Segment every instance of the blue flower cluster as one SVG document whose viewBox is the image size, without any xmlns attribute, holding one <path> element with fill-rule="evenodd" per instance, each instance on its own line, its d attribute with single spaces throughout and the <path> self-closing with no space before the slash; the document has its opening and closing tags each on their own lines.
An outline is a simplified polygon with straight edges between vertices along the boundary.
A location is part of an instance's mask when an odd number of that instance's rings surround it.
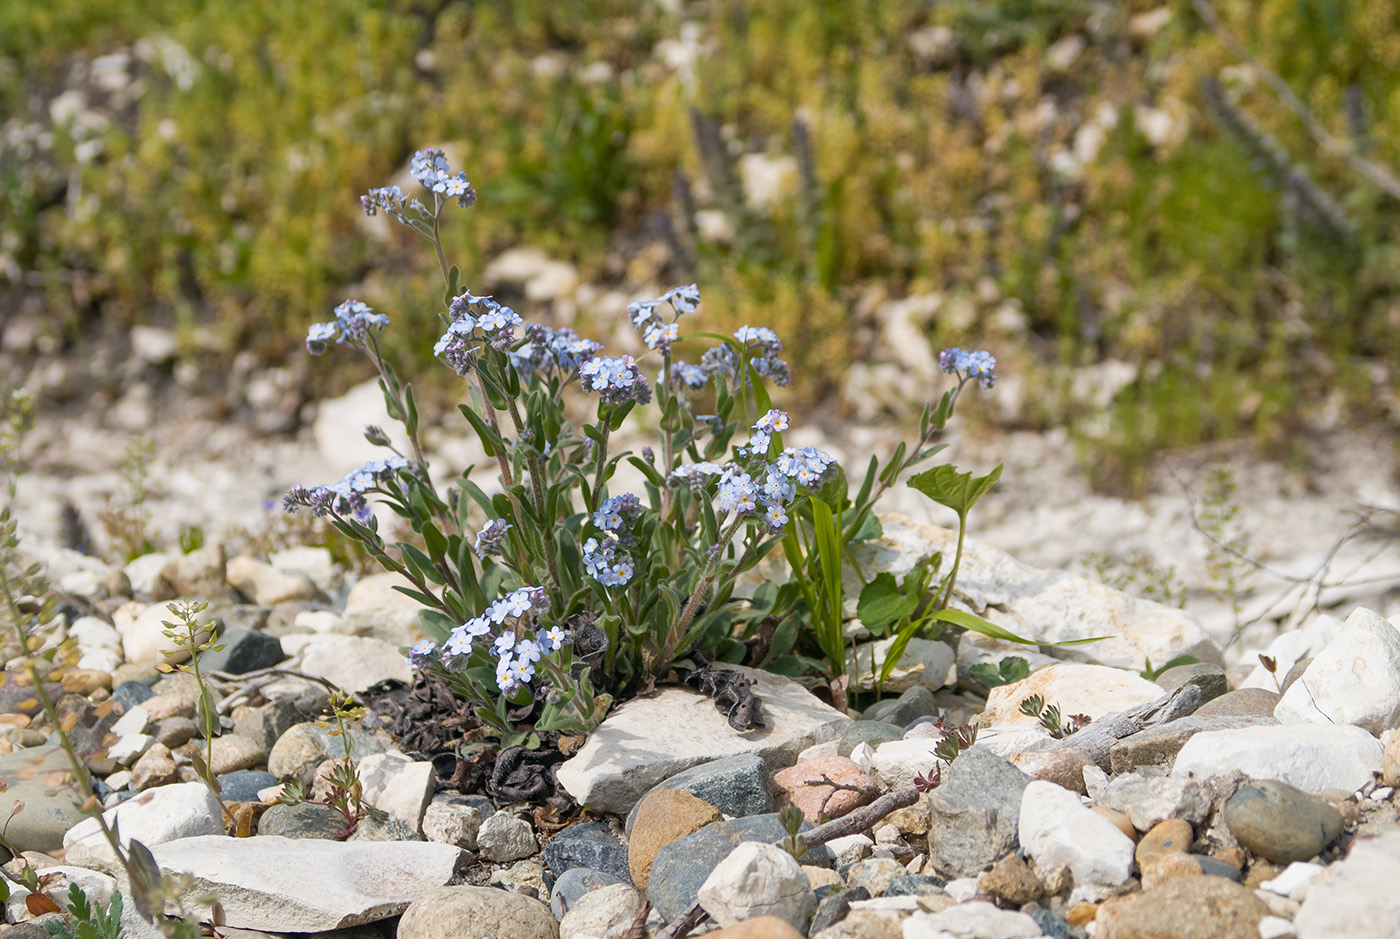
<svg viewBox="0 0 1400 939">
<path fill-rule="evenodd" d="M 456 198 L 458 205 L 463 208 L 471 206 L 476 200 L 476 192 L 467 180 L 464 172 L 452 173 L 444 152 L 439 149 L 429 148 L 415 153 L 410 165 L 410 175 L 424 187 L 447 198 Z"/>
<path fill-rule="evenodd" d="M 558 625 L 543 627 L 539 620 L 549 611 L 549 600 L 544 590 L 536 585 L 519 588 L 493 602 L 482 615 L 474 618 L 453 629 L 440 649 L 430 640 L 421 641 L 409 649 L 410 663 L 418 669 L 439 658 L 450 671 L 467 668 L 469 657 L 477 647 L 477 639 L 494 636 L 488 652 L 496 658 L 495 672 L 498 687 L 507 693 L 531 681 L 535 674 L 535 665 L 543 656 L 558 651 L 568 639 L 568 633 Z"/>
<path fill-rule="evenodd" d="M 583 560 L 588 574 L 606 586 L 624 586 L 635 573 L 635 564 L 632 558 L 622 550 L 634 544 L 632 527 L 643 512 L 640 500 L 635 494 L 627 493 L 605 499 L 593 514 L 592 523 L 599 531 L 598 537 L 589 537 L 584 544 Z"/>
<path fill-rule="evenodd" d="M 284 510 L 291 512 L 300 507 L 310 507 L 315 517 L 322 517 L 332 512 L 342 515 L 359 514 L 367 509 L 365 494 L 379 488 L 401 470 L 409 468 L 412 464 L 402 457 L 394 456 L 381 460 L 373 460 L 354 470 L 334 484 L 309 488 L 296 485 L 283 496 Z"/>
<path fill-rule="evenodd" d="M 735 331 L 732 336 L 739 342 L 739 350 L 727 343 L 709 350 L 702 356 L 700 367 L 706 375 L 723 375 L 729 378 L 739 377 L 742 384 L 747 384 L 748 376 L 737 376 L 741 360 L 746 360 L 762 377 L 771 378 L 778 386 L 786 386 L 790 381 L 790 371 L 787 362 L 777 357 L 783 345 L 771 328 L 753 327 L 746 325 Z"/>
<path fill-rule="evenodd" d="M 504 541 L 507 531 L 514 526 L 502 519 L 493 519 L 478 531 L 475 540 L 475 551 L 479 558 L 502 555 Z"/>
<path fill-rule="evenodd" d="M 398 185 L 387 187 L 373 188 L 360 198 L 362 209 L 367 216 L 374 217 L 381 210 L 396 217 L 399 222 L 406 224 L 410 222 L 406 212 L 412 212 L 420 216 L 428 216 L 428 211 L 421 201 L 407 196 Z"/>
<path fill-rule="evenodd" d="M 781 532 L 789 520 L 786 510 L 796 496 L 798 485 L 814 490 L 820 486 L 834 460 L 830 455 L 816 448 L 785 448 L 771 463 L 767 458 L 774 434 L 789 427 L 789 417 L 785 412 L 774 409 L 767 412 L 752 427 L 748 445 L 736 447 L 736 453 L 745 463 L 735 462 L 722 466 L 706 461 L 681 466 L 672 472 L 672 477 L 685 483 L 695 490 L 706 488 L 712 479 L 718 479 L 715 495 L 715 507 L 720 513 L 741 516 L 762 513 L 763 520 L 773 534 Z"/>
<path fill-rule="evenodd" d="M 342 344 L 365 344 L 372 329 L 379 332 L 388 325 L 390 319 L 386 315 L 373 313 L 372 308 L 358 300 L 346 300 L 334 309 L 336 320 L 312 324 L 308 331 L 306 342 L 307 349 L 313 355 L 322 355 L 331 343 Z"/>
<path fill-rule="evenodd" d="M 602 350 L 602 345 L 594 340 L 580 337 L 577 332 L 569 328 L 553 328 L 538 324 L 525 325 L 526 342 L 510 354 L 511 363 L 525 380 L 535 373 L 555 372 L 566 376 L 576 372 L 581 364 Z"/>
<path fill-rule="evenodd" d="M 599 393 L 603 402 L 613 404 L 634 400 L 642 405 L 651 401 L 651 387 L 640 371 L 631 355 L 592 357 L 582 364 L 580 370 L 583 389 Z"/>
<path fill-rule="evenodd" d="M 455 199 L 459 207 L 466 208 L 475 203 L 477 194 L 462 172 L 452 173 L 444 152 L 439 149 L 429 148 L 415 153 L 410 165 L 410 175 L 427 189 L 446 199 Z M 405 224 L 430 223 L 435 219 L 435 210 L 431 211 L 418 199 L 407 196 L 397 185 L 372 189 L 360 197 L 361 206 L 366 215 L 372 217 L 383 211 Z M 410 219 L 409 212 L 417 217 Z"/>
<path fill-rule="evenodd" d="M 983 351 L 970 352 L 956 347 L 941 351 L 939 358 L 939 367 L 945 373 L 962 375 L 970 379 L 974 378 L 979 380 L 983 388 L 992 388 L 996 378 L 995 374 L 996 360 L 989 352 Z"/>
<path fill-rule="evenodd" d="M 434 345 L 434 355 L 444 358 L 457 374 L 466 374 L 473 365 L 482 340 L 501 351 L 507 351 L 515 340 L 514 328 L 523 324 L 522 318 L 510 308 L 500 304 L 488 296 L 475 296 L 468 291 L 452 299 L 449 309 L 450 326 Z"/>
</svg>

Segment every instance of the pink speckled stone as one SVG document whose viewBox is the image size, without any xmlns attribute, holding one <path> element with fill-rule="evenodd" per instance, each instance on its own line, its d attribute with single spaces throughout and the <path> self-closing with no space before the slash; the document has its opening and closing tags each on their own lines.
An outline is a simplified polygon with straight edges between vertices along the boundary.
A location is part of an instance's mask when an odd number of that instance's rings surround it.
<svg viewBox="0 0 1400 939">
<path fill-rule="evenodd" d="M 822 820 L 824 802 L 826 819 L 837 818 L 873 800 L 878 794 L 874 781 L 853 761 L 845 757 L 831 756 L 806 761 L 778 772 L 774 778 L 778 808 L 790 803 L 799 807 L 808 822 L 818 825 Z M 808 785 L 810 780 L 820 780 L 824 776 L 837 783 L 866 788 L 864 792 L 837 790 L 825 784 Z"/>
</svg>

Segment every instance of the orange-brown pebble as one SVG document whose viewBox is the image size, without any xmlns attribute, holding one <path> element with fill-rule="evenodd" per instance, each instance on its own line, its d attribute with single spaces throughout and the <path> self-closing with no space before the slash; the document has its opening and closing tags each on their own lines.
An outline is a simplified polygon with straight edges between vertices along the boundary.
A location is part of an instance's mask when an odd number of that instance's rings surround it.
<svg viewBox="0 0 1400 939">
<path fill-rule="evenodd" d="M 1168 852 L 1147 859 L 1141 866 L 1141 881 L 1144 888 L 1149 889 L 1176 879 L 1203 875 L 1203 871 L 1198 861 L 1186 854 Z"/>
<path fill-rule="evenodd" d="M 1095 805 L 1091 809 L 1106 818 L 1128 837 L 1136 841 L 1138 837 L 1137 832 L 1130 819 L 1125 813 L 1108 807 Z"/>
<path fill-rule="evenodd" d="M 1168 853 L 1179 853 L 1184 854 L 1189 852 L 1194 836 L 1191 824 L 1183 819 L 1168 819 L 1155 826 L 1144 835 L 1136 848 L 1135 857 L 1139 865 L 1145 867 L 1148 860 Z"/>
<path fill-rule="evenodd" d="M 1066 915 L 1066 921 L 1073 927 L 1082 927 L 1095 920 L 1100 905 L 1086 902 L 1079 902 L 1069 909 Z"/>
</svg>

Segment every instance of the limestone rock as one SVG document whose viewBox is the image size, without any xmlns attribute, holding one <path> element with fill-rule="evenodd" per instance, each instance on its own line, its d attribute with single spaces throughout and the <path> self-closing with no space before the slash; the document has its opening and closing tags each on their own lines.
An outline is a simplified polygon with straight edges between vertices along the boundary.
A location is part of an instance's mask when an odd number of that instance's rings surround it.
<svg viewBox="0 0 1400 939">
<path fill-rule="evenodd" d="M 273 836 L 243 838 L 205 836 L 180 839 L 156 846 L 151 850 L 162 871 L 192 876 L 195 894 L 212 893 L 218 897 L 227 926 L 271 932 L 322 932 L 385 919 L 405 911 L 411 904 L 445 884 L 452 875 L 459 853 L 455 847 L 423 842 L 343 843 L 318 839 L 295 840 Z M 553 935 L 553 919 L 544 905 L 532 900 L 544 916 L 532 921 L 541 931 L 531 935 Z M 405 932 L 400 924 L 401 936 L 433 936 L 447 933 Z M 491 889 L 491 893 L 522 901 L 528 898 Z M 488 888 L 459 887 L 450 890 L 483 890 Z M 485 935 L 513 935 L 502 930 Z"/>
<path fill-rule="evenodd" d="M 940 873 L 960 877 L 976 876 L 987 866 L 1018 846 L 1018 821 L 1023 793 L 1030 782 L 1030 778 L 1003 759 L 980 746 L 974 746 L 960 754 L 944 774 L 943 783 L 926 797 L 930 812 L 929 845 L 929 864 Z"/>
<path fill-rule="evenodd" d="M 1043 869 L 1068 864 L 1077 885 L 1090 884 L 1114 887 L 1126 881 L 1130 875 L 1134 858 L 1134 843 L 1107 819 L 1084 806 L 1076 794 L 1053 784 L 1038 780 L 1027 785 L 1021 801 L 1018 832 L 1022 848 Z"/>
<path fill-rule="evenodd" d="M 103 817 L 109 826 L 116 822 L 123 845 L 134 839 L 151 848 L 169 842 L 201 836 L 224 835 L 223 818 L 218 801 L 204 784 L 200 782 L 171 785 L 149 790 L 104 812 Z M 87 818 L 73 827 L 63 838 L 67 862 L 115 875 L 120 869 L 120 865 L 95 818 Z"/>
<path fill-rule="evenodd" d="M 1194 939 L 1202 934 L 1203 924 L 1209 924 L 1209 935 L 1218 939 L 1259 939 L 1258 923 L 1270 912 L 1264 902 L 1245 887 L 1218 877 L 1191 877 L 1173 880 L 1135 895 L 1113 898 L 1103 903 L 1098 910 L 1096 939 Z"/>
<path fill-rule="evenodd" d="M 753 690 L 762 700 L 762 716 L 766 726 L 742 734 L 733 730 L 709 698 L 684 688 L 665 688 L 652 698 L 635 698 L 616 709 L 590 737 L 584 747 L 557 770 L 558 781 L 581 805 L 618 814 L 625 813 L 647 789 L 680 771 L 712 759 L 744 752 L 759 753 L 771 767 L 791 764 L 798 753 L 814 743 L 837 738 L 850 719 L 826 705 L 793 681 L 764 671 L 727 665 L 753 682 Z"/>
<path fill-rule="evenodd" d="M 700 905 L 724 928 L 757 916 L 774 915 L 797 928 L 804 928 L 816 908 L 816 900 L 801 866 L 788 852 L 774 845 L 754 842 L 745 842 L 740 844 L 714 869 L 701 887 L 698 894 Z"/>
<path fill-rule="evenodd" d="M 507 862 L 532 856 L 539 849 L 533 830 L 528 822 L 504 812 L 498 812 L 483 821 L 477 835 L 477 844 L 482 857 L 490 861 Z"/>
<path fill-rule="evenodd" d="M 316 637 L 303 649 L 302 672 L 328 680 L 346 691 L 361 692 L 384 680 L 395 679 L 411 685 L 413 678 L 407 659 L 395 646 L 381 640 L 333 635 Z"/>
<path fill-rule="evenodd" d="M 1061 663 L 1041 669 L 1022 681 L 992 689 L 980 722 L 984 726 L 1002 728 L 1034 728 L 1040 726 L 1039 719 L 1020 711 L 1021 702 L 1031 695 L 1039 695 L 1047 705 L 1056 704 L 1064 717 L 1083 713 L 1094 719 L 1152 701 L 1162 696 L 1163 690 L 1154 683 L 1124 669 L 1076 663 Z"/>
<path fill-rule="evenodd" d="M 425 810 L 432 797 L 437 775 L 431 762 L 413 760 L 401 753 L 391 752 L 367 756 L 359 762 L 359 771 L 365 801 L 402 821 L 415 832 L 421 831 Z"/>
<path fill-rule="evenodd" d="M 559 925 L 559 939 L 625 939 L 641 906 L 641 897 L 636 889 L 626 884 L 612 884 L 587 892 L 573 902 L 564 914 Z"/>
<path fill-rule="evenodd" d="M 1330 867 L 1328 871 L 1310 884 L 1294 923 L 1298 939 L 1331 939 L 1344 936 L 1360 939 L 1395 939 L 1400 936 L 1400 892 L 1395 889 L 1400 880 L 1400 832 L 1393 831 L 1380 837 L 1356 840 L 1346 858 Z"/>
<path fill-rule="evenodd" d="M 1284 691 L 1273 715 L 1285 724 L 1299 723 L 1353 724 L 1377 735 L 1400 724 L 1400 632 L 1378 614 L 1366 609 L 1357 609 L 1348 618 L 1345 626 L 1317 653 L 1300 678 Z"/>
<path fill-rule="evenodd" d="M 1172 772 L 1173 777 L 1208 777 L 1238 770 L 1255 779 L 1279 779 L 1307 792 L 1317 793 L 1330 788 L 1354 791 L 1372 780 L 1374 772 L 1381 768 L 1382 747 L 1377 739 L 1362 729 L 1348 725 L 1299 724 L 1279 726 L 1259 726 L 1195 734 L 1178 753 Z"/>
</svg>

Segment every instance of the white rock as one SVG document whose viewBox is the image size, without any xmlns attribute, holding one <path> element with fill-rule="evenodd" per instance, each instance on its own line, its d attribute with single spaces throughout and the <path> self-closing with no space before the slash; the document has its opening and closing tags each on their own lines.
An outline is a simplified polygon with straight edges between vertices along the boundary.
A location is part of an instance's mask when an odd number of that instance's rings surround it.
<svg viewBox="0 0 1400 939">
<path fill-rule="evenodd" d="M 1286 918 L 1270 915 L 1262 917 L 1258 925 L 1260 939 L 1282 939 L 1295 935 L 1293 922 Z"/>
<path fill-rule="evenodd" d="M 1064 864 L 1069 866 L 1076 883 L 1115 886 L 1122 884 L 1130 876 L 1134 860 L 1135 843 L 1106 818 L 1083 805 L 1077 794 L 1048 781 L 1034 780 L 1025 788 L 1021 804 L 1018 831 L 1021 847 L 1041 868 Z"/>
<path fill-rule="evenodd" d="M 902 923 L 902 939 L 940 939 L 951 936 L 961 939 L 1036 939 L 1044 934 L 1033 918 L 1023 913 L 999 909 L 993 904 L 982 900 L 962 903 L 938 913 L 916 913 Z"/>
<path fill-rule="evenodd" d="M 1301 861 L 1291 863 L 1277 876 L 1260 884 L 1260 889 L 1284 896 L 1301 903 L 1306 897 L 1308 886 L 1321 874 L 1326 870 L 1324 865 Z"/>
<path fill-rule="evenodd" d="M 158 845 L 152 852 L 162 871 L 194 877 L 193 895 L 210 893 L 218 897 L 227 926 L 271 932 L 307 933 L 334 930 L 385 919 L 401 913 L 413 900 L 450 880 L 460 853 L 456 847 L 423 842 L 353 842 L 261 836 L 245 838 L 193 837 Z"/>
<path fill-rule="evenodd" d="M 320 402 L 313 425 L 313 434 L 320 458 L 331 470 L 335 478 L 307 481 L 325 484 L 335 483 L 337 479 L 371 460 L 385 458 L 387 451 L 368 442 L 364 436 L 365 424 L 376 424 L 382 429 L 399 452 L 409 452 L 411 447 L 401 424 L 389 417 L 385 409 L 383 394 L 376 379 L 357 385 L 341 397 Z"/>
<path fill-rule="evenodd" d="M 1020 702 L 1032 695 L 1039 695 L 1047 705 L 1058 705 L 1062 715 L 1085 714 L 1094 719 L 1155 700 L 1165 693 L 1161 687 L 1135 673 L 1118 668 L 1075 663 L 1059 663 L 1036 671 L 1024 680 L 992 689 L 979 723 L 985 727 L 1008 728 L 1034 728 L 1040 726 L 1039 719 L 1020 711 Z"/>
<path fill-rule="evenodd" d="M 133 355 L 141 361 L 149 365 L 162 365 L 174 359 L 178 350 L 178 341 L 172 331 L 145 325 L 135 325 L 130 328 L 129 333 Z"/>
<path fill-rule="evenodd" d="M 333 591 L 339 579 L 339 572 L 330 553 L 326 548 L 302 545 L 289 548 L 272 554 L 267 562 L 280 571 L 296 574 L 309 578 L 317 588 L 328 594 Z"/>
<path fill-rule="evenodd" d="M 369 755 L 359 762 L 359 772 L 365 801 L 402 821 L 416 832 L 420 830 L 425 810 L 433 794 L 436 775 L 433 764 L 426 761 L 415 761 L 398 751 Z"/>
<path fill-rule="evenodd" d="M 1274 710 L 1274 716 L 1283 724 L 1309 723 L 1352 724 L 1378 735 L 1400 722 L 1400 631 L 1372 610 L 1357 609 L 1348 617 L 1345 627 L 1319 652 L 1304 672 L 1285 692 Z"/>
<path fill-rule="evenodd" d="M 1156 665 L 1181 655 L 1191 655 L 1203 662 L 1222 663 L 1221 651 L 1196 619 L 1180 609 L 1140 599 L 1066 572 L 1033 568 L 990 546 L 967 538 L 958 576 L 957 593 L 974 612 L 1025 638 L 1047 643 L 1103 636 L 1110 638 L 1074 648 L 1075 657 L 1096 664 L 1141 671 L 1149 658 Z M 881 515 L 884 537 L 852 546 L 857 560 L 864 571 L 889 571 L 898 578 L 937 551 L 947 560 L 955 555 L 957 532 L 916 522 L 896 514 Z M 1034 648 L 999 642 L 975 643 L 981 658 L 995 662 L 1006 654 L 1033 658 Z M 848 596 L 858 597 L 862 582 L 853 568 L 848 567 L 843 575 Z M 964 639 L 981 639 L 970 632 Z"/>
<path fill-rule="evenodd" d="M 353 586 L 347 596 L 346 605 L 335 631 L 347 635 L 377 638 L 398 646 L 412 645 L 424 636 L 417 617 L 423 605 L 394 588 L 398 586 L 412 587 L 402 575 L 388 572 L 365 576 Z"/>
<path fill-rule="evenodd" d="M 743 753 L 756 753 L 763 757 L 771 770 L 793 764 L 798 753 L 812 744 L 838 738 L 851 719 L 818 700 L 799 684 L 766 671 L 725 665 L 751 681 L 754 693 L 761 698 L 764 727 L 743 734 L 733 730 L 709 698 L 688 689 L 667 687 L 651 697 L 636 698 L 620 706 L 589 738 L 587 743 L 557 771 L 560 784 L 582 805 L 624 816 L 634 803 L 654 785 L 686 769 L 711 760 Z"/>
<path fill-rule="evenodd" d="M 58 898 L 59 905 L 66 909 L 68 891 L 70 884 L 78 884 L 91 904 L 106 908 L 117 888 L 117 881 L 109 875 L 81 867 L 64 865 L 38 868 L 38 872 L 44 879 L 43 892 L 51 897 Z M 10 884 L 9 898 L 4 905 L 6 921 L 12 924 L 31 920 L 35 917 L 28 911 L 25 900 L 30 894 L 29 890 L 17 884 Z"/>
<path fill-rule="evenodd" d="M 1274 639 L 1263 653 L 1275 661 L 1276 669 L 1272 674 L 1260 664 L 1255 666 L 1240 688 L 1256 687 L 1277 692 L 1283 680 L 1295 664 L 1302 659 L 1316 655 L 1339 633 L 1345 628 L 1345 624 L 1340 618 L 1322 613 L 1301 629 L 1284 632 Z M 1245 654 L 1243 661 L 1257 660 L 1258 652 Z"/>
<path fill-rule="evenodd" d="M 124 766 L 132 766 L 156 741 L 155 737 L 141 733 L 132 733 L 118 738 L 107 749 L 107 755 L 118 764 Z"/>
<path fill-rule="evenodd" d="M 348 636 L 316 636 L 304 649 L 301 669 L 304 673 L 326 679 L 346 691 L 360 692 L 383 680 L 397 679 L 411 685 L 413 679 L 407 658 L 394 646 L 378 639 L 360 638 Z"/>
<path fill-rule="evenodd" d="M 123 571 L 127 576 L 134 595 L 143 595 L 150 596 L 155 593 L 163 576 L 164 569 L 171 559 L 169 555 L 159 552 L 155 552 L 137 557 L 124 566 Z"/>
<path fill-rule="evenodd" d="M 1202 732 L 1192 736 L 1177 755 L 1171 775 L 1177 778 L 1192 776 L 1202 778 L 1238 770 L 1255 779 L 1277 779 L 1314 794 L 1329 788 L 1353 791 L 1370 782 L 1381 767 L 1382 748 L 1380 742 L 1367 732 L 1351 725 L 1261 725 L 1228 730 Z"/>
<path fill-rule="evenodd" d="M 979 887 L 979 878 L 969 877 L 955 879 L 948 882 L 945 888 L 945 892 L 958 903 L 965 903 L 977 894 Z"/>
<path fill-rule="evenodd" d="M 1380 837 L 1356 840 L 1346 858 L 1330 867 L 1326 873 L 1310 884 L 1306 898 L 1293 922 L 1298 939 L 1400 939 L 1400 890 L 1395 889 L 1400 880 L 1400 832 L 1392 831 Z"/>
<path fill-rule="evenodd" d="M 979 731 L 977 745 L 985 747 L 1000 756 L 1007 758 L 1022 752 L 1034 752 L 1042 750 L 1050 738 L 1044 730 L 1038 727 L 1022 726 L 1024 727 L 988 727 Z"/>
<path fill-rule="evenodd" d="M 934 751 L 940 741 L 924 736 L 881 743 L 869 756 L 868 766 L 862 767 L 886 788 L 906 788 L 913 785 L 914 778 L 929 772 L 935 764 Z M 869 747 L 869 743 L 862 743 L 856 748 Z"/>
<path fill-rule="evenodd" d="M 812 745 L 801 751 L 798 755 L 795 762 L 800 763 L 810 760 L 838 756 L 839 741 L 832 740 Z"/>
<path fill-rule="evenodd" d="M 318 634 L 323 635 L 340 633 L 340 615 L 333 611 L 327 610 L 304 610 L 298 612 L 294 620 L 294 627 L 299 631 L 312 635 Z M 291 654 L 296 654 L 291 650 L 286 650 Z M 285 648 L 286 643 L 284 638 L 283 643 Z"/>
<path fill-rule="evenodd" d="M 625 939 L 641 905 L 640 893 L 630 885 L 618 883 L 608 885 L 589 891 L 570 904 L 559 925 L 559 939 Z"/>
<path fill-rule="evenodd" d="M 183 783 L 151 789 L 102 813 L 109 826 L 116 820 L 122 845 L 134 839 L 149 847 L 192 836 L 223 834 L 222 814 L 218 801 L 203 783 Z M 65 858 L 68 863 L 116 875 L 120 866 L 96 819 L 88 818 L 74 826 L 64 837 Z"/>
<path fill-rule="evenodd" d="M 698 891 L 698 903 L 724 928 L 758 916 L 773 915 L 800 929 L 804 928 L 818 905 L 808 880 L 799 863 L 786 851 L 774 845 L 756 842 L 742 842 L 715 868 Z"/>
<path fill-rule="evenodd" d="M 473 851 L 477 845 L 477 836 L 482 824 L 481 812 L 476 807 L 443 801 L 433 801 L 427 807 L 423 815 L 422 830 L 424 837 L 430 841 L 452 845 Z"/>
<path fill-rule="evenodd" d="M 539 849 L 533 830 L 528 822 L 504 812 L 496 812 L 481 823 L 477 836 L 477 844 L 482 857 L 490 861 L 507 862 L 532 856 Z"/>
<path fill-rule="evenodd" d="M 145 731 L 150 722 L 150 718 L 147 710 L 139 705 L 135 705 L 127 708 L 126 712 L 112 725 L 111 731 L 119 738 L 134 734 L 139 734 Z"/>
<path fill-rule="evenodd" d="M 573 296 L 580 283 L 579 272 L 573 264 L 563 260 L 551 259 L 525 284 L 525 294 L 528 301 L 538 304 L 551 303 L 558 300 L 567 300 Z"/>
<path fill-rule="evenodd" d="M 946 643 L 915 638 L 910 640 L 899 661 L 883 684 L 885 692 L 902 692 L 921 684 L 933 689 L 939 688 L 956 679 L 955 653 Z M 857 690 L 871 690 L 873 686 L 872 669 L 882 670 L 894 638 L 891 637 L 858 645 L 847 655 L 847 673 L 852 676 L 852 687 Z"/>
<path fill-rule="evenodd" d="M 1144 777 L 1134 773 L 1125 773 L 1113 779 L 1095 799 L 1095 804 L 1125 812 L 1138 831 L 1146 832 L 1161 822 L 1173 818 L 1182 818 L 1194 825 L 1200 823 L 1209 815 L 1212 805 L 1211 795 L 1203 786 L 1191 779 L 1154 777 Z"/>
<path fill-rule="evenodd" d="M 311 600 L 315 595 L 315 585 L 304 575 L 284 572 L 265 562 L 249 557 L 235 557 L 228 561 L 226 570 L 227 582 L 257 604 L 270 607 L 283 602 L 298 600 Z"/>
<path fill-rule="evenodd" d="M 121 637 L 115 627 L 102 620 L 92 616 L 83 616 L 76 619 L 69 628 L 69 635 L 76 640 L 80 649 L 85 652 L 100 649 L 121 650 Z"/>
</svg>

